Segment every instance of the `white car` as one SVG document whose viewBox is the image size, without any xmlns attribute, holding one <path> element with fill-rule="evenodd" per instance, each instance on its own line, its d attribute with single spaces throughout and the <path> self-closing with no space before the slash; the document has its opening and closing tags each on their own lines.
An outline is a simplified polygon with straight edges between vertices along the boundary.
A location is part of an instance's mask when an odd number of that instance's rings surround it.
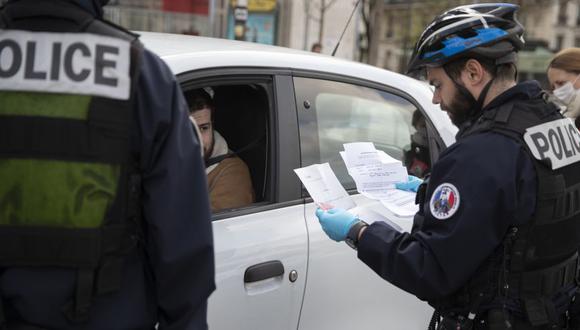
<svg viewBox="0 0 580 330">
<path fill-rule="evenodd" d="M 212 94 L 215 103 L 214 126 L 249 167 L 257 202 L 246 207 L 219 212 L 213 216 L 217 289 L 209 299 L 208 323 L 211 329 L 285 330 L 390 329 L 426 329 L 433 310 L 424 302 L 384 281 L 356 257 L 356 252 L 343 243 L 336 243 L 325 235 L 315 215 L 316 208 L 292 169 L 327 161 L 356 203 L 380 213 L 407 230 L 411 229 L 412 217 L 400 218 L 391 213 L 379 203 L 359 195 L 338 154 L 344 142 L 373 141 L 376 147 L 403 161 L 411 173 L 421 175 L 427 172 L 442 150 L 453 143 L 456 129 L 442 111 L 431 103 L 432 91 L 426 84 L 402 75 L 370 66 L 322 55 L 283 48 L 226 40 L 143 32 L 140 40 L 167 62 L 186 93 L 201 87 Z"/>
</svg>

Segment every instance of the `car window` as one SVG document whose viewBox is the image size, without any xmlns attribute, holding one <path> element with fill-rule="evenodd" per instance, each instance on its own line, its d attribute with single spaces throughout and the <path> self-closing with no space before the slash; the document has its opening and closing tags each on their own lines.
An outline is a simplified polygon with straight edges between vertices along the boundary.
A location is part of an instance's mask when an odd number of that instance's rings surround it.
<svg viewBox="0 0 580 330">
<path fill-rule="evenodd" d="M 372 141 L 376 148 L 403 162 L 410 174 L 422 177 L 430 171 L 429 147 L 425 117 L 417 107 L 404 98 L 385 91 L 353 84 L 312 78 L 295 77 L 294 82 L 299 121 L 301 147 L 302 167 L 317 163 L 329 162 L 340 181 L 347 189 L 355 188 L 354 182 L 348 174 L 339 153 L 343 148 L 343 143 Z"/>
<path fill-rule="evenodd" d="M 269 122 L 271 91 L 271 83 L 260 82 L 252 83 L 231 82 L 190 87 L 184 88 L 184 95 L 190 109 L 190 116 L 195 119 L 205 144 L 204 148 L 210 200 L 213 213 L 226 213 L 257 205 L 269 204 L 272 200 L 269 185 Z M 204 136 L 211 130 L 210 137 Z"/>
</svg>

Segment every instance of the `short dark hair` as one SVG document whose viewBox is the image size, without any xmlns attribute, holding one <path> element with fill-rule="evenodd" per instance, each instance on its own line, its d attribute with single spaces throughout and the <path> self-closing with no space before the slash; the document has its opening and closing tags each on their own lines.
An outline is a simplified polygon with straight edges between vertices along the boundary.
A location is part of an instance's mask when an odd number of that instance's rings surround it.
<svg viewBox="0 0 580 330">
<path fill-rule="evenodd" d="M 213 111 L 214 107 L 213 101 L 210 95 L 203 89 L 199 89 L 188 92 L 186 95 L 186 99 L 189 106 L 189 112 L 192 113 L 199 110 L 205 109 L 209 109 Z"/>
<path fill-rule="evenodd" d="M 447 63 L 444 67 L 447 74 L 455 81 L 459 80 L 461 73 L 469 59 L 473 59 L 478 61 L 483 67 L 485 71 L 492 75 L 497 81 L 503 81 L 516 80 L 516 76 L 517 70 L 515 64 L 511 63 L 496 65 L 493 59 L 482 58 L 474 57 L 466 57 Z"/>
</svg>

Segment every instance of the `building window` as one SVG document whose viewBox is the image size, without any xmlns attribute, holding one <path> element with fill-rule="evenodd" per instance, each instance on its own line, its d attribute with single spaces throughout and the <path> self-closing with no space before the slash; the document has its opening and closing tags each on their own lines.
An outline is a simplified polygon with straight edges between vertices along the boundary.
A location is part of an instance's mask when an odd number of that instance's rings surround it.
<svg viewBox="0 0 580 330">
<path fill-rule="evenodd" d="M 575 47 L 580 47 L 580 36 L 576 36 L 578 37 L 575 37 Z"/>
<path fill-rule="evenodd" d="M 385 54 L 384 64 L 383 67 L 387 69 L 391 69 L 392 70 L 391 66 L 391 62 L 392 54 L 391 50 L 387 50 Z"/>
<path fill-rule="evenodd" d="M 387 18 L 387 23 L 386 38 L 388 38 L 388 39 L 393 37 L 394 19 L 394 18 L 392 14 L 389 14 Z"/>
<path fill-rule="evenodd" d="M 568 0 L 561 0 L 560 3 L 558 15 L 558 24 L 561 25 L 566 25 L 567 23 L 568 17 L 567 13 L 568 5 Z"/>
<path fill-rule="evenodd" d="M 564 36 L 563 35 L 560 35 L 556 36 L 556 51 L 558 51 L 562 49 L 564 40 Z"/>
</svg>

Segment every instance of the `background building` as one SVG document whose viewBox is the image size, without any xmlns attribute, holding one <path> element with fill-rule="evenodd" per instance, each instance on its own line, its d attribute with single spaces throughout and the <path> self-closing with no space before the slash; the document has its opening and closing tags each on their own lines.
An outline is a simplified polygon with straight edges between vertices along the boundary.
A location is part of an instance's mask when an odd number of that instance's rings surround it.
<svg viewBox="0 0 580 330">
<path fill-rule="evenodd" d="M 505 0 L 503 1 L 520 5 L 519 19 L 526 29 L 524 37 L 526 41 L 526 47 L 520 54 L 520 79 L 533 79 L 544 80 L 547 65 L 553 54 L 563 48 L 576 46 L 580 46 L 580 0 Z M 402 72 L 406 66 L 414 44 L 424 27 L 432 20 L 435 15 L 455 6 L 466 4 L 490 2 L 494 1 L 451 0 L 383 0 L 380 12 L 374 14 L 381 17 L 373 28 L 378 31 L 377 46 L 373 48 L 376 54 L 369 56 L 371 64 L 392 70 Z"/>
<path fill-rule="evenodd" d="M 328 54 L 332 52 L 356 4 L 356 0 L 249 0 L 240 2 L 248 7 L 243 40 L 266 44 L 279 45 L 299 49 L 309 50 L 313 43 L 318 42 L 322 43 L 322 52 Z M 235 0 L 113 0 L 105 8 L 105 18 L 131 30 L 189 34 L 213 37 L 235 39 L 235 9 L 240 3 Z M 342 41 L 337 56 L 354 60 L 358 59 L 359 45 L 360 10 L 356 10 Z"/>
<path fill-rule="evenodd" d="M 425 26 L 439 13 L 449 8 L 464 4 L 494 2 L 498 0 L 361 0 L 346 31 L 336 56 L 359 61 L 403 73 L 415 42 Z M 239 0 L 247 5 L 247 19 L 245 23 L 244 40 L 307 50 L 316 42 L 322 43 L 322 53 L 330 54 L 336 45 L 357 0 Z M 105 18 L 130 30 L 178 33 L 233 39 L 235 24 L 234 9 L 238 4 L 238 0 L 111 0 L 105 8 Z M 526 49 L 520 53 L 520 78 L 544 79 L 546 67 L 553 54 L 563 48 L 580 46 L 580 0 L 501 0 L 520 5 L 519 19 L 526 29 Z M 8 0 L 0 0 L 1 5 Z"/>
<path fill-rule="evenodd" d="M 208 36 L 213 34 L 213 22 L 211 18 L 214 17 L 213 6 L 215 1 L 203 0 L 111 0 L 105 8 L 105 18 L 115 23 L 131 30 L 179 33 Z"/>
<path fill-rule="evenodd" d="M 313 43 L 320 43 L 322 46 L 322 54 L 331 54 L 337 44 L 341 34 L 345 28 L 350 15 L 353 11 L 356 1 L 352 0 L 296 0 L 292 1 L 287 1 L 289 4 L 286 9 L 290 11 L 284 13 L 288 18 L 286 24 L 283 28 L 288 30 L 286 38 L 282 40 L 280 44 L 287 47 L 306 50 L 310 50 Z M 346 30 L 340 45 L 337 51 L 336 56 L 353 60 L 358 60 L 359 42 L 358 38 L 360 22 L 360 8 L 358 8 Z"/>
</svg>

